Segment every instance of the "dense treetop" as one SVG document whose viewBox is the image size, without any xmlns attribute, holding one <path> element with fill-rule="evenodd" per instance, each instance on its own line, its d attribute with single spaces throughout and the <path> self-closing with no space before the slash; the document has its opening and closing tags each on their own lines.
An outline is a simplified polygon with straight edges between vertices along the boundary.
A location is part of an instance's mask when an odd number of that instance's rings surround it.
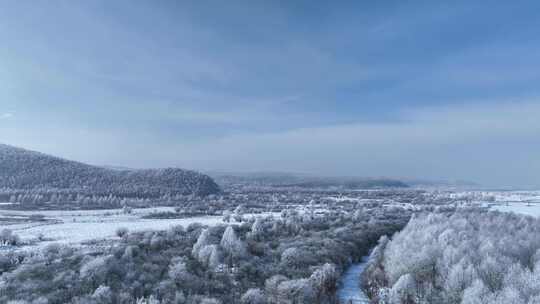
<svg viewBox="0 0 540 304">
<path fill-rule="evenodd" d="M 365 275 L 365 287 L 371 295 L 375 303 L 406 304 L 432 303 L 443 304 L 535 304 L 540 302 L 540 222 L 538 218 L 494 212 L 481 213 L 473 212 L 459 212 L 454 214 L 429 214 L 417 217 L 409 222 L 405 229 L 395 235 L 391 240 L 383 238 L 373 253 Z"/>
</svg>

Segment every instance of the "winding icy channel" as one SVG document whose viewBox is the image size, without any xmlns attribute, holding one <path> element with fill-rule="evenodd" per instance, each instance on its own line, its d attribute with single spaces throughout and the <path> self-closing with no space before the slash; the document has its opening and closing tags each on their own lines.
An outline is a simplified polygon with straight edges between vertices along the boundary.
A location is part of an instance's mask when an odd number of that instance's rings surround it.
<svg viewBox="0 0 540 304">
<path fill-rule="evenodd" d="M 369 299 L 360 286 L 360 277 L 367 263 L 369 256 L 365 256 L 367 257 L 363 257 L 361 262 L 351 265 L 342 276 L 341 281 L 340 287 L 337 293 L 339 300 L 341 304 L 370 304 Z"/>
</svg>

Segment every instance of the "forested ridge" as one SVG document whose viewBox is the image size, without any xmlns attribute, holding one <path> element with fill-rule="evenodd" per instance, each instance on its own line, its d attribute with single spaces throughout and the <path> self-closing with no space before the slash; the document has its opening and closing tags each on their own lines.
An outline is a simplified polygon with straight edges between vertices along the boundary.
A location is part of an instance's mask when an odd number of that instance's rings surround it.
<svg viewBox="0 0 540 304">
<path fill-rule="evenodd" d="M 0 187 L 25 190 L 34 189 L 66 189 L 75 190 L 81 193 L 89 193 L 93 195 L 113 195 L 121 197 L 159 197 L 164 195 L 187 194 L 206 195 L 220 192 L 218 185 L 208 176 L 197 172 L 175 168 L 131 170 L 117 170 L 104 168 L 67 160 L 37 152 L 22 149 L 0 144 Z"/>
</svg>

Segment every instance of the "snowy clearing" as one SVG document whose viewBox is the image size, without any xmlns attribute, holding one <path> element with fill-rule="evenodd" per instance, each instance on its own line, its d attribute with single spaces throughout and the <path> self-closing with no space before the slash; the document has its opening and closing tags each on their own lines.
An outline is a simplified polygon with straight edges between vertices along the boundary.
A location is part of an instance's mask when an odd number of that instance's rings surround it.
<svg viewBox="0 0 540 304">
<path fill-rule="evenodd" d="M 8 228 L 18 235 L 24 241 L 36 241 L 41 235 L 48 241 L 39 242 L 37 246 L 41 247 L 51 242 L 76 245 L 88 241 L 97 240 L 116 239 L 116 230 L 122 227 L 134 232 L 141 231 L 147 231 L 166 230 L 177 225 L 187 226 L 192 223 L 200 223 L 204 225 L 214 225 L 222 223 L 222 216 L 205 216 L 177 219 L 140 219 L 141 216 L 154 212 L 173 211 L 171 207 L 161 207 L 157 208 L 135 209 L 132 214 L 124 214 L 120 209 L 110 210 L 61 211 L 45 211 L 41 212 L 25 211 L 0 211 L 0 217 L 17 217 L 41 214 L 45 216 L 47 222 L 28 222 L 6 225 L 1 228 Z"/>
<path fill-rule="evenodd" d="M 537 217 L 540 216 L 540 204 L 536 203 L 530 203 L 532 204 L 524 203 L 510 203 L 506 204 L 497 205 L 490 207 L 494 210 L 497 210 L 503 212 L 513 212 L 519 214 L 529 215 Z"/>
<path fill-rule="evenodd" d="M 43 215 L 47 221 L 30 221 L 0 226 L 0 228 L 8 228 L 20 237 L 23 242 L 34 242 L 42 237 L 46 240 L 37 243 L 35 247 L 42 247 L 50 243 L 58 243 L 74 245 L 79 245 L 86 242 L 118 239 L 116 232 L 118 228 L 126 228 L 132 232 L 168 230 L 172 227 L 180 225 L 186 227 L 194 222 L 209 226 L 221 224 L 225 224 L 222 220 L 223 216 L 200 216 L 188 218 L 168 219 L 144 219 L 140 217 L 157 212 L 174 212 L 174 208 L 170 207 L 136 208 L 129 214 L 123 213 L 121 209 L 100 210 L 40 211 L 20 211 L 0 210 L 0 217 L 15 218 L 27 218 L 32 215 Z M 260 214 L 245 214 L 244 218 L 259 216 L 280 215 L 276 213 L 264 213 Z"/>
</svg>

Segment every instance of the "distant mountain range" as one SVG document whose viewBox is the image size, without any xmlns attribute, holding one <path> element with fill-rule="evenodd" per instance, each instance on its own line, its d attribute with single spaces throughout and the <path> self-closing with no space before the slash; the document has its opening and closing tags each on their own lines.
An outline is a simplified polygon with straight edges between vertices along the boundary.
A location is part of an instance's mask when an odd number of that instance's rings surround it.
<svg viewBox="0 0 540 304">
<path fill-rule="evenodd" d="M 248 184 L 269 187 L 277 187 L 315 188 L 326 189 L 334 188 L 349 189 L 366 189 L 389 188 L 406 188 L 410 186 L 406 183 L 397 179 L 387 178 L 340 177 L 324 177 L 305 174 L 274 172 L 256 172 L 252 173 L 230 172 L 209 172 L 208 174 L 214 178 L 218 184 L 226 186 L 237 184 Z"/>
<path fill-rule="evenodd" d="M 221 190 L 211 177 L 194 171 L 175 168 L 159 169 L 139 169 L 107 168 L 89 165 L 7 145 L 0 144 L 0 188 L 19 189 L 23 190 L 32 189 L 78 189 L 82 192 L 100 195 L 109 195 L 153 197 L 168 194 L 186 194 L 205 195 L 217 193 Z"/>
<path fill-rule="evenodd" d="M 432 180 L 418 179 L 404 178 L 403 181 L 413 187 L 426 188 L 446 188 L 473 189 L 482 188 L 482 185 L 474 182 L 461 180 Z"/>
<path fill-rule="evenodd" d="M 465 189 L 482 187 L 474 182 L 462 181 L 430 180 L 425 179 L 405 178 L 373 177 L 353 177 L 347 176 L 343 177 L 335 176 L 331 177 L 318 176 L 302 173 L 280 172 L 207 172 L 218 184 L 226 186 L 234 184 L 250 184 L 268 187 L 288 187 L 311 188 L 333 188 L 356 189 L 395 188 L 467 188 Z"/>
</svg>

